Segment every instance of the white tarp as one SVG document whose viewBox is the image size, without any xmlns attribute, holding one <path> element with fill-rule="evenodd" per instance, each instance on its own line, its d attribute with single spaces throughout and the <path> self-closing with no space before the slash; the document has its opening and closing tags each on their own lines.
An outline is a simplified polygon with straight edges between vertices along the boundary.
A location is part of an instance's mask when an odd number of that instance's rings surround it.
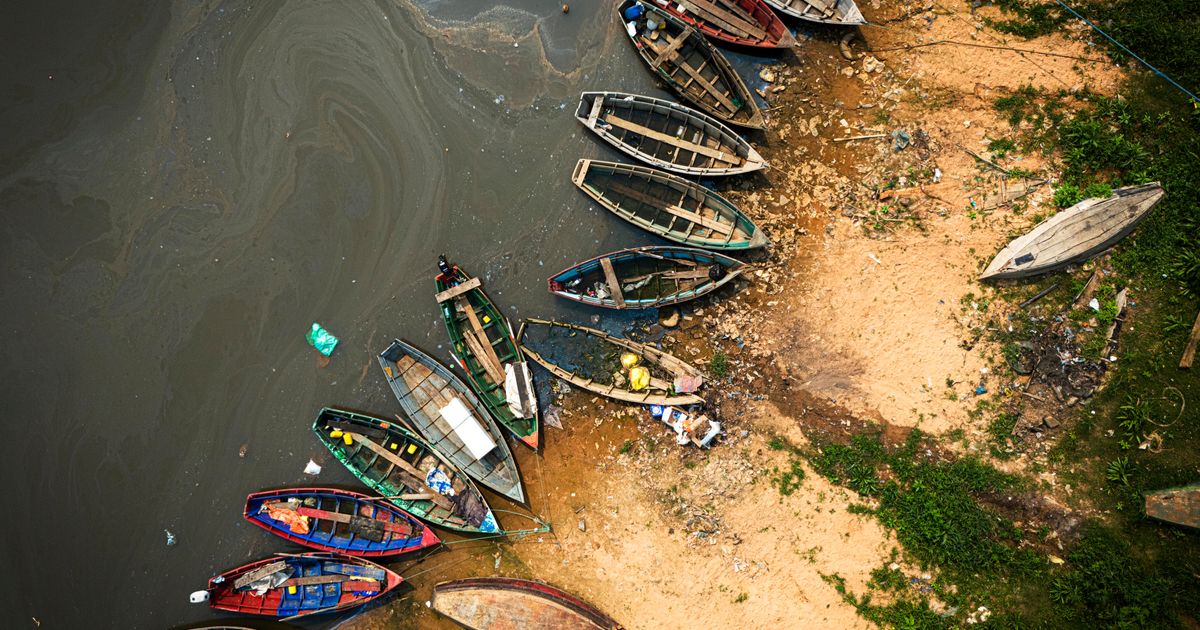
<svg viewBox="0 0 1200 630">
<path fill-rule="evenodd" d="M 453 431 L 464 443 L 467 449 L 476 460 L 480 460 L 495 448 L 496 444 L 480 424 L 471 411 L 459 398 L 455 397 L 444 407 L 439 410 L 440 414 L 447 422 Z"/>
<path fill-rule="evenodd" d="M 507 406 L 514 416 L 521 418 L 533 418 L 536 414 L 536 400 L 532 385 L 531 375 L 526 361 L 518 363 L 509 363 L 505 365 L 506 378 L 505 383 L 505 390 Z"/>
</svg>

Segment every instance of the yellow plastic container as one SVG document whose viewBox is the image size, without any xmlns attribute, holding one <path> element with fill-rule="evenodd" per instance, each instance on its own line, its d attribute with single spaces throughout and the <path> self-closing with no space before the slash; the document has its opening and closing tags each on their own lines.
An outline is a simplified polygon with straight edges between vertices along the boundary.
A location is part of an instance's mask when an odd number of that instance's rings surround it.
<svg viewBox="0 0 1200 630">
<path fill-rule="evenodd" d="M 294 585 L 290 585 L 292 586 L 288 586 L 288 592 L 291 596 L 297 593 L 297 587 Z"/>
<path fill-rule="evenodd" d="M 624 369 L 628 369 L 632 368 L 640 363 L 640 358 L 637 354 L 627 352 L 621 355 L 621 363 Z"/>
<path fill-rule="evenodd" d="M 343 434 L 342 439 L 345 445 L 349 446 L 353 444 L 354 441 L 352 436 L 349 434 Z"/>
<path fill-rule="evenodd" d="M 410 444 L 407 449 L 407 453 L 409 454 L 413 454 L 417 452 L 417 446 L 414 444 Z"/>
<path fill-rule="evenodd" d="M 629 370 L 629 378 L 631 389 L 637 391 L 644 389 L 649 385 L 650 379 L 649 371 L 645 367 L 635 366 Z"/>
<path fill-rule="evenodd" d="M 330 437 L 334 439 L 336 439 L 342 437 L 343 433 L 343 431 L 336 429 L 330 432 Z"/>
</svg>

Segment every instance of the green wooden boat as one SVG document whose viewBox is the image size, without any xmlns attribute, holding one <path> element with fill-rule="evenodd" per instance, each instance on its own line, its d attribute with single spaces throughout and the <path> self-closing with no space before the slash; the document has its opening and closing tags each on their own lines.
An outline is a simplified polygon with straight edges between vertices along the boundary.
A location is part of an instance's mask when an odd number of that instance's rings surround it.
<svg viewBox="0 0 1200 630">
<path fill-rule="evenodd" d="M 643 229 L 680 244 L 724 252 L 759 248 L 769 244 L 768 236 L 733 204 L 718 194 L 694 182 L 652 168 L 614 162 L 580 159 L 572 175 L 573 183 L 596 202 L 621 218 Z"/>
<path fill-rule="evenodd" d="M 442 257 L 439 261 L 440 274 L 435 278 L 438 301 L 450 340 L 452 353 L 468 377 L 468 382 L 495 419 L 523 442 L 536 450 L 539 443 L 539 433 L 537 404 L 528 367 L 516 344 L 508 321 L 482 290 L 480 279 L 469 276 L 456 265 L 450 266 Z"/>
<path fill-rule="evenodd" d="M 412 515 L 439 526 L 471 533 L 501 533 L 498 523 L 483 496 L 468 476 L 452 464 L 429 444 L 414 433 L 395 423 L 375 417 L 339 409 L 323 408 L 315 419 L 312 429 L 323 444 L 363 483 Z M 443 487 L 443 491 L 434 490 L 435 486 Z"/>
</svg>

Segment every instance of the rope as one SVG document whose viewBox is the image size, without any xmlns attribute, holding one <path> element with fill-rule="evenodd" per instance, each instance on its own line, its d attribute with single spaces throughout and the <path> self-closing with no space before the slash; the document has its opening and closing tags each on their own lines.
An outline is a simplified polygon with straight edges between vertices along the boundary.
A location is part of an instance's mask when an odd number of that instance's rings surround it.
<svg viewBox="0 0 1200 630">
<path fill-rule="evenodd" d="M 1095 31 L 1103 36 L 1126 53 L 1135 59 L 1148 69 L 1165 80 L 1177 89 L 1188 96 L 1192 100 L 1194 105 L 1200 105 L 1200 98 L 1182 86 L 1169 76 L 1161 71 L 1114 38 L 1061 0 L 1054 1 L 1077 18 L 1082 21 Z"/>
</svg>

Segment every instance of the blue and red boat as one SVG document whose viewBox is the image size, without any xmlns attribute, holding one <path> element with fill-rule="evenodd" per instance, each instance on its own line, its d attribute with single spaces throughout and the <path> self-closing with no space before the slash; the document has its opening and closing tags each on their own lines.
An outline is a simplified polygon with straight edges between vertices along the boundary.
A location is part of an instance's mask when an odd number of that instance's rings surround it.
<svg viewBox="0 0 1200 630">
<path fill-rule="evenodd" d="M 387 557 L 423 549 L 442 542 L 431 529 L 403 510 L 387 502 L 354 492 L 328 488 L 300 488 L 271 490 L 249 494 L 243 516 L 250 522 L 272 533 L 295 543 L 324 551 L 338 552 L 361 557 Z"/>
<path fill-rule="evenodd" d="M 290 618 L 337 611 L 365 604 L 396 588 L 404 580 L 400 575 L 365 559 L 339 554 L 317 552 L 296 555 L 280 554 L 230 570 L 209 580 L 208 587 L 210 607 L 220 610 L 279 618 Z"/>
</svg>

